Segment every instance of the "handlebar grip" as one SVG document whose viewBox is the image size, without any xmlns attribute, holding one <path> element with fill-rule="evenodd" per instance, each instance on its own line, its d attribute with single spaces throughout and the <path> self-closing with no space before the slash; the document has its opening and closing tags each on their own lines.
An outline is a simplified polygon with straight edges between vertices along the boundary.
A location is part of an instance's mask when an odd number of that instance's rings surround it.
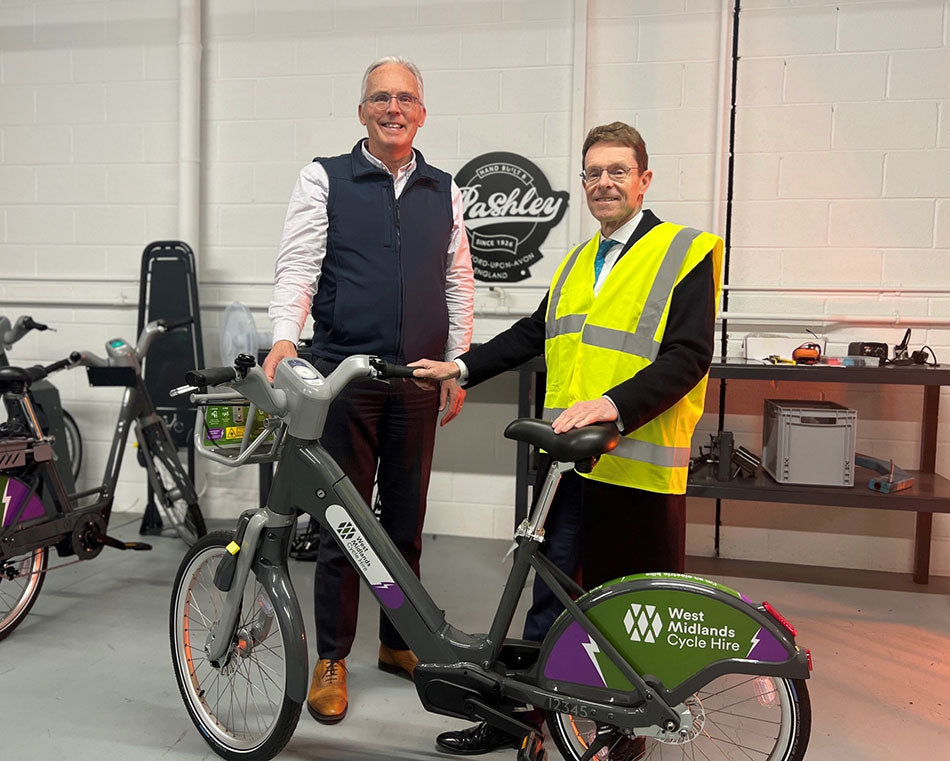
<svg viewBox="0 0 950 761">
<path fill-rule="evenodd" d="M 224 384 L 237 378 L 237 370 L 233 367 L 217 367 L 198 370 L 192 370 L 187 372 L 185 377 L 188 384 L 200 387 L 214 386 Z"/>
<path fill-rule="evenodd" d="M 176 329 L 194 323 L 194 317 L 188 317 L 183 319 L 172 321 L 161 319 L 157 321 L 159 325 L 163 327 L 167 333 Z"/>
<path fill-rule="evenodd" d="M 55 372 L 73 365 L 78 357 L 78 353 L 74 352 L 73 354 L 77 355 L 75 360 L 72 355 L 67 358 L 58 361 L 44 367 L 47 373 L 47 374 Z"/>
<path fill-rule="evenodd" d="M 31 316 L 25 316 L 23 320 L 23 328 L 27 330 L 33 330 L 44 331 L 48 329 L 48 325 L 36 322 Z"/>
<path fill-rule="evenodd" d="M 379 376 L 381 379 L 394 378 L 409 378 L 413 377 L 413 373 L 416 368 L 403 365 L 395 364 L 380 360 L 378 366 Z"/>
</svg>

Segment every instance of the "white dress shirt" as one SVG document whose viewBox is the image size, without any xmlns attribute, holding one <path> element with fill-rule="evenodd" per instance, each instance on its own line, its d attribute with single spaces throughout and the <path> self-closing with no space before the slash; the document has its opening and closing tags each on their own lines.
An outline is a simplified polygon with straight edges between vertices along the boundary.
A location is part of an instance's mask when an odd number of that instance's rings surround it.
<svg viewBox="0 0 950 761">
<path fill-rule="evenodd" d="M 301 170 L 290 200 L 275 268 L 275 284 L 268 314 L 273 324 L 273 341 L 288 340 L 297 344 L 319 286 L 322 265 L 326 255 L 328 217 L 326 209 L 330 179 L 321 163 L 313 161 Z M 449 320 L 449 330 L 443 357 L 450 360 L 469 350 L 473 327 L 474 281 L 468 240 L 464 227 L 461 194 L 453 179 L 451 186 L 453 224 L 447 252 L 445 294 Z M 411 161 L 398 169 L 393 179 L 395 196 L 399 198 L 417 165 L 414 150 Z M 389 172 L 384 163 L 369 153 L 365 139 L 362 144 L 363 155 L 373 164 Z"/>
</svg>

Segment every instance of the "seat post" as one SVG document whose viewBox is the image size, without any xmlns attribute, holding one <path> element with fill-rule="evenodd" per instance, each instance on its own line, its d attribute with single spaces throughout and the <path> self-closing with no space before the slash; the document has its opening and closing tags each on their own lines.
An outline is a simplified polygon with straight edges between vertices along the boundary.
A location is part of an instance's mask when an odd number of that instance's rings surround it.
<svg viewBox="0 0 950 761">
<path fill-rule="evenodd" d="M 526 537 L 539 543 L 543 541 L 545 523 L 558 486 L 564 473 L 573 469 L 573 463 L 552 461 L 549 467 L 534 507 L 528 517 L 521 523 L 516 532 L 515 537 Z"/>
</svg>

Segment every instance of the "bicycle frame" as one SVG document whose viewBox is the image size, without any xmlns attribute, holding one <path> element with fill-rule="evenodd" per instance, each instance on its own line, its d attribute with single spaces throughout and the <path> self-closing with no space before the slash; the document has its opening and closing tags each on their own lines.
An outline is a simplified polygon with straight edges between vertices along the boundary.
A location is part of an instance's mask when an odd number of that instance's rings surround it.
<svg viewBox="0 0 950 761">
<path fill-rule="evenodd" d="M 477 717 L 509 722 L 515 729 L 529 733 L 531 728 L 497 712 L 482 700 L 483 691 L 495 691 L 508 700 L 550 707 L 563 704 L 566 695 L 537 686 L 529 653 L 538 650 L 541 644 L 504 640 L 531 568 L 552 588 L 567 610 L 635 688 L 633 692 L 606 689 L 585 699 L 570 695 L 571 707 L 583 715 L 600 716 L 623 728 L 664 727 L 672 730 L 688 720 L 688 711 L 675 710 L 623 658 L 569 596 L 583 591 L 539 553 L 539 536 L 555 488 L 546 488 L 547 497 L 537 506 L 514 551 L 513 565 L 487 636 L 473 636 L 451 626 L 350 481 L 320 443 L 287 437 L 271 490 L 268 507 L 249 511 L 243 516 L 237 537 L 236 567 L 220 617 L 204 645 L 210 661 L 219 664 L 225 659 L 239 614 L 244 585 L 251 570 L 270 593 L 282 626 L 288 626 L 299 648 L 287 657 L 307 663 L 304 624 L 287 574 L 286 559 L 298 509 L 309 514 L 336 538 L 420 662 L 415 671 L 415 684 L 425 707 L 430 711 L 463 718 Z M 295 667 L 289 677 L 288 696 L 301 702 L 307 694 L 308 669 Z M 527 669 L 509 669 L 500 659 L 507 646 L 530 662 Z M 445 694 L 445 676 L 464 683 L 452 695 L 436 694 L 427 687 L 437 681 Z M 554 464 L 548 482 L 561 478 Z"/>
</svg>

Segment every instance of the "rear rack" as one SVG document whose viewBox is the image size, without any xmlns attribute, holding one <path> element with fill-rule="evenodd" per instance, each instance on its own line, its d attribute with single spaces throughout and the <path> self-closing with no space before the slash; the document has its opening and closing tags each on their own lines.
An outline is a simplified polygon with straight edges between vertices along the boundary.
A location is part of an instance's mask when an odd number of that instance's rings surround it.
<svg viewBox="0 0 950 761">
<path fill-rule="evenodd" d="M 195 451 L 201 456 L 229 467 L 238 467 L 245 464 L 268 463 L 279 459 L 287 426 L 279 418 L 271 417 L 259 420 L 257 406 L 238 392 L 232 390 L 190 395 L 191 400 L 197 407 L 194 441 Z M 240 441 L 227 444 L 216 443 L 222 438 L 232 439 L 237 437 L 224 436 L 222 430 L 209 428 L 207 417 L 211 407 L 218 408 L 229 407 L 233 410 L 239 408 L 245 410 L 243 426 L 236 425 L 228 426 L 229 430 L 240 436 Z M 212 431 L 219 431 L 217 436 L 212 436 Z"/>
</svg>

